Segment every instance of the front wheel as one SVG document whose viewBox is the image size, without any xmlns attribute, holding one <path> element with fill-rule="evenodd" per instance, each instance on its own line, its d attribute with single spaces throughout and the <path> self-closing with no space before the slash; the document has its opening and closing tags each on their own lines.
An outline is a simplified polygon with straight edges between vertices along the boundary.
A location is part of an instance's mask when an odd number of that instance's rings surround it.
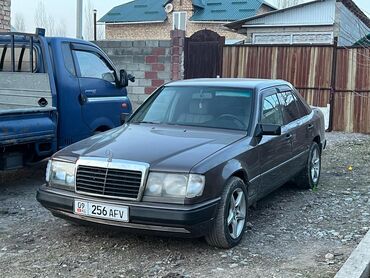
<svg viewBox="0 0 370 278">
<path fill-rule="evenodd" d="M 247 192 L 245 184 L 240 178 L 232 177 L 227 183 L 224 190 L 216 219 L 210 232 L 206 237 L 206 240 L 208 244 L 213 246 L 227 249 L 236 246 L 241 240 L 245 231 L 248 206 L 247 199 Z"/>
<path fill-rule="evenodd" d="M 315 142 L 313 142 L 310 148 L 309 153 L 308 159 L 305 168 L 301 171 L 303 172 L 299 173 L 295 180 L 296 185 L 301 188 L 304 189 L 313 189 L 317 187 L 319 183 L 321 171 L 321 153 L 319 145 Z"/>
</svg>

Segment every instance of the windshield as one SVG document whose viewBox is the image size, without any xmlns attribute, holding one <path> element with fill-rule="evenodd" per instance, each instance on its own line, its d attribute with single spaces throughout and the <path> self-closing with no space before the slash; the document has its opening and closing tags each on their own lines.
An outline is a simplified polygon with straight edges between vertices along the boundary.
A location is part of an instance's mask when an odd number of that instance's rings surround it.
<svg viewBox="0 0 370 278">
<path fill-rule="evenodd" d="M 188 87 L 164 87 L 161 91 L 157 92 L 153 97 L 140 108 L 130 121 L 130 123 L 144 123 L 202 127 L 241 130 L 248 130 L 251 114 L 252 90 L 248 89 L 222 88 Z"/>
</svg>

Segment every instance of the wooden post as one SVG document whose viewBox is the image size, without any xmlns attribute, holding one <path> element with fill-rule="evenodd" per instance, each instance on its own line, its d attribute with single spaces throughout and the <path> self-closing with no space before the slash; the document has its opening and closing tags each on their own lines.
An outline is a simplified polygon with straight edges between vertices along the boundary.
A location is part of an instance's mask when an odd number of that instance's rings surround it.
<svg viewBox="0 0 370 278">
<path fill-rule="evenodd" d="M 338 37 L 335 37 L 334 40 L 333 52 L 332 63 L 331 83 L 330 94 L 330 101 L 329 99 L 330 106 L 329 125 L 327 132 L 328 131 L 329 132 L 333 131 L 333 124 L 334 118 L 333 120 L 334 115 L 335 101 L 336 88 L 337 62 L 337 57 L 338 41 Z"/>
</svg>

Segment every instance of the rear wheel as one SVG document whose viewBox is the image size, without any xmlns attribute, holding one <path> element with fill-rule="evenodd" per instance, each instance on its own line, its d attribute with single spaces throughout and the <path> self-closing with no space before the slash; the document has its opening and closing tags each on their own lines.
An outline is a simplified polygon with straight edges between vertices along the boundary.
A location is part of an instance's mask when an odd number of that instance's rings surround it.
<svg viewBox="0 0 370 278">
<path fill-rule="evenodd" d="M 313 189 L 317 187 L 319 183 L 321 171 L 321 153 L 319 145 L 315 142 L 313 142 L 310 148 L 308 159 L 305 167 L 300 174 L 296 177 L 295 182 L 297 186 L 303 189 Z"/>
<path fill-rule="evenodd" d="M 206 237 L 206 242 L 210 245 L 221 248 L 230 248 L 238 244 L 241 240 L 245 232 L 247 213 L 248 206 L 247 199 L 247 192 L 245 184 L 240 178 L 232 177 L 227 183 L 224 190 L 216 219 L 210 232 Z"/>
</svg>

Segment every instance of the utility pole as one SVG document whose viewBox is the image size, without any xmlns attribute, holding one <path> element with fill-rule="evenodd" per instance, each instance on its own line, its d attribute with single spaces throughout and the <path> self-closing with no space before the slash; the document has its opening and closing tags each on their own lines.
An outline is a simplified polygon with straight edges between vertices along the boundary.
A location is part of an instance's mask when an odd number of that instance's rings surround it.
<svg viewBox="0 0 370 278">
<path fill-rule="evenodd" d="M 83 0 L 77 0 L 77 5 L 76 22 L 76 37 L 80 39 L 82 39 L 83 38 L 82 33 L 82 27 L 83 9 Z"/>
<path fill-rule="evenodd" d="M 94 41 L 97 41 L 97 11 L 95 8 L 93 12 L 94 12 Z"/>
</svg>

